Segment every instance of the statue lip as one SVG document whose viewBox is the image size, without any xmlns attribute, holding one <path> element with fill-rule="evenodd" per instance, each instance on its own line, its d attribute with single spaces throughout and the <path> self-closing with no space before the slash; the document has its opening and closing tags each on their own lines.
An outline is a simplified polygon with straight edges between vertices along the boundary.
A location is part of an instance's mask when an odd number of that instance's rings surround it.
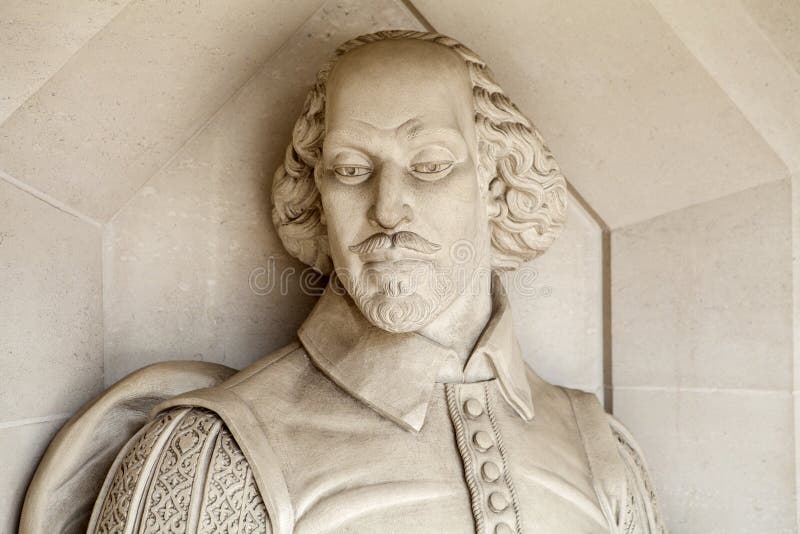
<svg viewBox="0 0 800 534">
<path fill-rule="evenodd" d="M 429 272 L 428 266 L 433 264 L 430 260 L 414 259 L 407 258 L 398 260 L 375 261 L 364 264 L 364 268 L 365 272 L 399 271 L 413 273 L 414 271 L 425 272 Z"/>
<path fill-rule="evenodd" d="M 400 265 L 406 263 L 413 263 L 415 265 L 422 263 L 433 263 L 432 259 L 430 255 L 403 248 L 392 247 L 377 250 L 361 256 L 362 261 L 365 266 L 384 264 Z"/>
</svg>

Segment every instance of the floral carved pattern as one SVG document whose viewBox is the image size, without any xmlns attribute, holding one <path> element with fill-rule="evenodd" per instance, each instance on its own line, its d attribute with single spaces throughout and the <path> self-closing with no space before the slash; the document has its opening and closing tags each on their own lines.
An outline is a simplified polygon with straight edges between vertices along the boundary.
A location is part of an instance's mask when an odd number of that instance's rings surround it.
<svg viewBox="0 0 800 534">
<path fill-rule="evenodd" d="M 248 468 L 248 476 L 244 494 L 244 501 L 240 521 L 239 533 L 248 534 L 267 534 L 271 531 L 266 509 L 254 479 L 251 471 Z"/>
<path fill-rule="evenodd" d="M 249 471 L 249 466 L 243 454 L 234 441 L 227 429 L 223 429 L 218 436 L 215 446 L 212 465 L 206 482 L 205 499 L 205 504 L 200 523 L 200 532 L 238 532 L 239 517 L 243 506 L 245 485 Z"/>
<path fill-rule="evenodd" d="M 217 432 L 221 424 L 216 416 L 208 411 L 192 410 L 181 422 L 164 449 L 158 465 L 155 478 L 146 501 L 147 508 L 143 523 L 142 533 L 185 532 L 187 524 L 195 476 L 199 474 L 201 452 L 210 435 Z"/>
<path fill-rule="evenodd" d="M 180 413 L 174 411 L 163 414 L 142 430 L 129 444 L 122 460 L 113 476 L 111 484 L 106 494 L 99 520 L 95 532 L 102 534 L 113 534 L 122 533 L 127 520 L 136 486 L 143 468 L 158 439 Z"/>
<path fill-rule="evenodd" d="M 88 532 L 105 534 L 140 533 L 271 533 L 268 515 L 248 462 L 235 440 L 220 418 L 212 412 L 201 409 L 176 408 L 158 417 L 133 438 L 122 452 L 122 459 L 109 475 L 111 481 L 99 499 L 103 504 L 95 525 Z"/>
</svg>

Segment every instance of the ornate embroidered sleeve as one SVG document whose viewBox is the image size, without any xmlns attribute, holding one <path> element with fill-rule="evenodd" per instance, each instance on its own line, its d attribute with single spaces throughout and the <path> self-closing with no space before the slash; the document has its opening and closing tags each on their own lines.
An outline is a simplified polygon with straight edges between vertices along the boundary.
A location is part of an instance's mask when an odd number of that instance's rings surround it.
<svg viewBox="0 0 800 534">
<path fill-rule="evenodd" d="M 225 425 L 217 415 L 207 410 L 192 408 L 175 408 L 160 415 L 133 437 L 118 455 L 107 477 L 97 501 L 88 532 L 98 534 L 130 532 L 149 533 L 171 532 L 176 533 L 270 533 L 271 529 L 267 513 L 247 460 Z"/>
<path fill-rule="evenodd" d="M 618 444 L 618 450 L 625 466 L 627 481 L 626 509 L 622 511 L 624 519 L 621 526 L 621 534 L 666 534 L 666 529 L 661 518 L 654 489 L 643 456 L 630 432 L 618 421 L 614 417 L 609 417 L 610 425 Z"/>
</svg>

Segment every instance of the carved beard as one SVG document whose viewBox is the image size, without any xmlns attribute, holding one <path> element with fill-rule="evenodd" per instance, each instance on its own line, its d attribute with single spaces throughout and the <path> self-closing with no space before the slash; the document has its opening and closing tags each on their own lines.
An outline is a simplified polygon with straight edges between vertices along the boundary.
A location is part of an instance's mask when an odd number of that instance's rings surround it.
<svg viewBox="0 0 800 534">
<path fill-rule="evenodd" d="M 426 299 L 416 294 L 404 297 L 389 297 L 378 295 L 366 298 L 357 304 L 364 315 L 372 324 L 384 330 L 394 333 L 412 332 L 418 330 L 428 323 L 433 319 L 436 306 L 434 299 Z"/>
<path fill-rule="evenodd" d="M 430 266 L 424 270 L 416 269 L 405 271 L 401 269 L 366 269 L 356 277 L 348 277 L 351 296 L 363 315 L 376 327 L 394 333 L 402 333 L 416 331 L 431 322 L 442 310 L 450 299 L 453 287 L 451 282 L 436 274 L 434 267 Z"/>
</svg>

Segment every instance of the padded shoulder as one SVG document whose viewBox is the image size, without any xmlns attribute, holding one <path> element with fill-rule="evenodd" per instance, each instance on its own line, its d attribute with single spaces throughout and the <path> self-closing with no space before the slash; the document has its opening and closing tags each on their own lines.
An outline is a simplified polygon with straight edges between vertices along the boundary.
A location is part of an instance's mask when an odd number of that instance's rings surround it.
<svg viewBox="0 0 800 534">
<path fill-rule="evenodd" d="M 588 461 L 597 498 L 609 524 L 610 532 L 629 534 L 666 534 L 659 514 L 656 499 L 643 456 L 629 431 L 616 419 L 606 412 L 593 394 L 567 388 L 563 388 L 569 396 Z"/>
<path fill-rule="evenodd" d="M 125 377 L 80 410 L 57 434 L 41 460 L 27 492 L 20 521 L 20 534 L 85 532 L 94 503 L 107 473 L 119 450 L 146 423 L 148 412 L 159 402 L 190 390 L 214 386 L 236 373 L 233 369 L 217 364 L 193 361 L 171 361 L 148 366 Z"/>
<path fill-rule="evenodd" d="M 173 408 L 162 413 L 130 440 L 117 457 L 108 475 L 95 505 L 87 533 L 130 532 L 155 533 L 167 532 L 196 533 L 226 532 L 271 533 L 266 509 L 255 482 L 250 465 L 236 442 L 219 416 L 207 410 L 196 408 Z"/>
<path fill-rule="evenodd" d="M 644 457 L 633 437 L 620 421 L 608 414 L 609 425 L 617 441 L 618 451 L 625 467 L 627 482 L 626 508 L 622 513 L 624 519 L 622 532 L 629 532 L 639 534 L 666 534 L 666 530 L 658 508 L 657 499 Z"/>
<path fill-rule="evenodd" d="M 300 344 L 295 342 L 260 360 L 217 386 L 192 391 L 169 399 L 154 407 L 151 413 L 153 417 L 176 408 L 201 408 L 212 412 L 223 421 L 248 461 L 256 484 L 260 490 L 273 531 L 280 534 L 293 532 L 294 512 L 281 464 L 270 443 L 270 438 L 264 430 L 271 427 L 266 417 L 286 417 L 290 415 L 286 409 L 291 394 L 302 395 L 297 386 L 302 383 L 304 374 L 310 364 Z"/>
</svg>

